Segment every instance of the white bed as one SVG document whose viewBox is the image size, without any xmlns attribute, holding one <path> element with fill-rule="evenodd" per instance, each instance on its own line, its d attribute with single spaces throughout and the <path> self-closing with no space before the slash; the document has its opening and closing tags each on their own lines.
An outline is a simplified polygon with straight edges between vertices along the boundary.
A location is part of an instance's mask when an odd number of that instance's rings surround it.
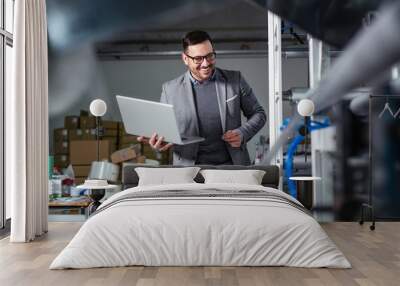
<svg viewBox="0 0 400 286">
<path fill-rule="evenodd" d="M 350 268 L 350 263 L 313 218 L 300 205 L 297 201 L 279 190 L 262 186 L 231 184 L 200 184 L 194 183 L 159 186 L 147 186 L 131 188 L 113 196 L 100 206 L 98 212 L 87 221 L 68 245 L 51 264 L 50 269 L 106 267 L 135 265 L 158 266 L 278 266 Z M 174 193 L 176 189 L 175 195 L 158 197 L 156 194 Z M 198 193 L 202 196 L 191 196 L 190 193 Z"/>
</svg>

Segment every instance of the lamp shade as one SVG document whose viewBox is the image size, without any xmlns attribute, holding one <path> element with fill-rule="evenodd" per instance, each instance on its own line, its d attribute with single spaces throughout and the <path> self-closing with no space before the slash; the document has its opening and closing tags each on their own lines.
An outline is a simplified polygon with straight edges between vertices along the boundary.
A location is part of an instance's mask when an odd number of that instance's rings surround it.
<svg viewBox="0 0 400 286">
<path fill-rule="evenodd" d="M 313 101 L 309 99 L 301 99 L 297 106 L 297 110 L 300 115 L 305 117 L 313 115 L 315 107 Z"/>
<path fill-rule="evenodd" d="M 92 101 L 90 105 L 90 111 L 92 115 L 99 117 L 103 116 L 106 112 L 107 111 L 107 107 L 106 102 L 100 99 L 96 99 Z"/>
</svg>

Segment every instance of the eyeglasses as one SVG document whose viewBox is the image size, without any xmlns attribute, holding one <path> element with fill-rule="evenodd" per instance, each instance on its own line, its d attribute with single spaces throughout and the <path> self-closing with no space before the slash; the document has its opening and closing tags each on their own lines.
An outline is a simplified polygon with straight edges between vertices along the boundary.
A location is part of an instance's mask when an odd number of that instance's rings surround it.
<svg viewBox="0 0 400 286">
<path fill-rule="evenodd" d="M 216 53 L 214 52 L 212 52 L 204 56 L 198 56 L 192 57 L 185 53 L 185 55 L 191 59 L 196 64 L 201 64 L 206 58 L 207 62 L 213 62 L 216 58 Z"/>
</svg>

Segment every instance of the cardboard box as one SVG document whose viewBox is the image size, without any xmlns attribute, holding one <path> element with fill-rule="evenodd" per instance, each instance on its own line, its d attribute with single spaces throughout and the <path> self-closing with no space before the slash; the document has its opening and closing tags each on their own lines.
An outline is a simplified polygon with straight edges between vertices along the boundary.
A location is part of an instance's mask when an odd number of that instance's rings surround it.
<svg viewBox="0 0 400 286">
<path fill-rule="evenodd" d="M 64 154 L 68 154 L 69 152 L 69 142 L 67 141 L 55 141 L 54 144 L 54 153 L 57 155 Z"/>
<path fill-rule="evenodd" d="M 96 129 L 82 129 L 82 140 L 94 140 L 98 139 L 96 137 Z"/>
<path fill-rule="evenodd" d="M 118 130 L 116 129 L 112 129 L 104 128 L 102 132 L 102 136 L 111 137 L 116 137 L 117 139 L 118 135 Z"/>
<path fill-rule="evenodd" d="M 118 148 L 117 139 L 116 137 L 103 137 L 102 140 L 108 140 L 110 143 L 110 150 L 111 154 L 117 150 L 121 148 Z"/>
<path fill-rule="evenodd" d="M 91 166 L 92 165 L 74 165 L 72 166 L 73 168 L 75 177 L 88 177 L 90 172 Z"/>
<path fill-rule="evenodd" d="M 147 144 L 143 144 L 142 150 L 142 154 L 149 158 L 149 157 L 153 157 L 150 159 L 154 159 L 156 155 L 156 153 L 160 153 L 161 152 L 157 152 L 151 148 L 151 146 Z"/>
<path fill-rule="evenodd" d="M 137 139 L 138 136 L 132 135 L 123 135 L 125 136 L 120 136 L 119 139 L 120 144 L 135 144 L 140 143 Z"/>
<path fill-rule="evenodd" d="M 54 155 L 54 166 L 61 168 L 64 168 L 68 167 L 69 163 L 70 163 L 68 155 Z"/>
<path fill-rule="evenodd" d="M 124 165 L 122 164 L 129 163 L 140 164 L 144 164 L 146 159 L 146 157 L 142 155 L 138 156 L 134 159 L 129 160 L 122 162 L 118 163 L 118 165 L 122 167 Z"/>
<path fill-rule="evenodd" d="M 81 140 L 79 141 L 70 141 L 70 160 L 71 164 L 76 165 L 90 165 L 93 161 L 97 161 L 97 140 Z M 109 160 L 110 152 L 110 142 L 106 140 L 99 140 L 99 161 L 105 160 Z"/>
<path fill-rule="evenodd" d="M 120 124 L 119 125 L 119 130 L 118 128 L 119 132 L 119 135 L 122 136 L 128 135 L 126 132 L 125 128 L 123 123 L 122 123 Z"/>
<path fill-rule="evenodd" d="M 140 157 L 141 146 L 138 144 L 127 148 L 119 150 L 115 152 L 111 155 L 111 159 L 112 163 L 119 163 L 137 158 L 139 155 Z"/>
<path fill-rule="evenodd" d="M 132 146 L 136 144 L 124 144 L 118 143 L 118 149 L 124 149 Z"/>
<path fill-rule="evenodd" d="M 64 119 L 64 127 L 67 129 L 78 129 L 79 127 L 79 117 L 77 116 L 66 116 Z"/>
<path fill-rule="evenodd" d="M 54 140 L 55 142 L 60 141 L 68 141 L 69 137 L 69 130 L 64 128 L 56 128 L 58 129 L 54 129 Z"/>
<path fill-rule="evenodd" d="M 80 116 L 80 128 L 83 129 L 91 129 L 96 128 L 96 117 L 92 116 Z"/>
<path fill-rule="evenodd" d="M 110 129 L 117 130 L 118 133 L 118 130 L 120 122 L 114 121 L 107 121 L 105 120 L 101 122 L 101 126 L 105 129 Z"/>
<path fill-rule="evenodd" d="M 71 141 L 82 140 L 82 134 L 83 134 L 81 129 L 76 129 L 72 130 L 69 130 L 69 140 Z"/>
<path fill-rule="evenodd" d="M 110 154 L 112 154 L 118 150 L 119 150 L 117 145 L 113 144 L 114 143 L 110 142 Z"/>
<path fill-rule="evenodd" d="M 84 183 L 87 178 L 87 176 L 83 176 L 85 177 L 75 177 L 75 184 L 78 185 L 84 184 Z"/>
<path fill-rule="evenodd" d="M 141 144 L 139 143 L 134 144 L 136 143 L 130 143 L 128 144 L 118 144 L 117 148 L 118 150 L 123 149 L 134 146 L 134 145 Z"/>
<path fill-rule="evenodd" d="M 123 161 L 125 162 L 118 163 L 119 169 L 119 175 L 118 177 L 120 181 L 122 178 L 123 169 L 124 165 L 128 163 L 139 164 L 145 164 L 146 158 L 145 156 L 141 155 L 136 158 L 131 160 Z"/>
<path fill-rule="evenodd" d="M 148 144 L 144 144 L 143 146 L 142 153 L 147 159 L 157 160 L 158 161 L 162 164 L 167 164 L 169 163 L 170 153 L 169 151 L 159 152 L 153 150 Z"/>
<path fill-rule="evenodd" d="M 136 158 L 131 160 L 125 161 L 123 162 L 125 163 L 129 163 L 144 164 L 146 159 L 146 157 L 142 155 L 141 155 Z"/>
<path fill-rule="evenodd" d="M 116 137 L 102 137 L 102 140 L 106 140 L 110 141 L 111 144 L 117 146 L 117 143 L 118 141 Z"/>
</svg>

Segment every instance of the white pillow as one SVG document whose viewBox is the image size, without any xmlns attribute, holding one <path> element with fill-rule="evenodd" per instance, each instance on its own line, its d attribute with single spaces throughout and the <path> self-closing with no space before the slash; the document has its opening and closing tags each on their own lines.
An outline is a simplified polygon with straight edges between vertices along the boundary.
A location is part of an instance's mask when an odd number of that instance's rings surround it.
<svg viewBox="0 0 400 286">
<path fill-rule="evenodd" d="M 261 170 L 219 170 L 208 169 L 200 171 L 200 172 L 204 178 L 206 183 L 229 183 L 240 184 L 257 185 L 261 185 L 263 177 L 266 172 Z"/>
<path fill-rule="evenodd" d="M 199 167 L 172 168 L 152 168 L 138 167 L 134 169 L 137 173 L 139 178 L 138 186 L 159 185 L 170 184 L 174 184 L 195 183 L 193 179 L 195 178 L 200 169 Z"/>
</svg>

